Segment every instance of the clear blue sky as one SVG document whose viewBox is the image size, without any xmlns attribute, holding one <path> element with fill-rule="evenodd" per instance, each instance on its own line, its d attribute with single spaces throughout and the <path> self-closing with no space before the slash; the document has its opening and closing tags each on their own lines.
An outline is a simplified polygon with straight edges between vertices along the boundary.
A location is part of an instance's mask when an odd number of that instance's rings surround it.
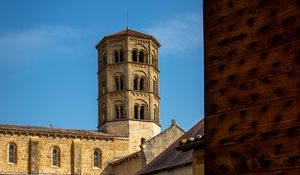
<svg viewBox="0 0 300 175">
<path fill-rule="evenodd" d="M 162 129 L 169 127 L 172 119 L 176 119 L 178 125 L 187 131 L 202 118 L 204 113 L 203 104 L 204 99 L 203 92 L 203 65 L 202 0 L 144 0 L 92 0 L 86 1 L 72 0 L 29 0 L 25 1 L 15 0 L 0 0 L 0 123 L 5 124 L 31 125 L 38 126 L 50 126 L 68 128 L 97 129 L 97 53 L 95 46 L 104 36 L 117 32 L 126 28 L 126 13 L 129 12 L 129 28 L 152 35 L 162 44 L 159 53 L 161 112 L 161 121 Z"/>
</svg>

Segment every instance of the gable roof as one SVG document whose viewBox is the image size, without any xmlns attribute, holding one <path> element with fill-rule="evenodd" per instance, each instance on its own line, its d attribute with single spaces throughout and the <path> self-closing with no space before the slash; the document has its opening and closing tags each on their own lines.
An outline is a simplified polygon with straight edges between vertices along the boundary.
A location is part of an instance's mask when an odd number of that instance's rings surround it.
<svg viewBox="0 0 300 175">
<path fill-rule="evenodd" d="M 184 152 L 180 151 L 177 151 L 176 148 L 183 137 L 184 138 L 185 138 L 197 135 L 203 135 L 204 133 L 204 119 L 202 119 L 185 134 L 177 140 L 169 147 L 140 171 L 137 174 L 141 175 L 145 175 L 151 173 L 165 170 L 174 168 L 180 166 L 192 164 L 192 156 L 193 150 L 188 151 Z"/>
<path fill-rule="evenodd" d="M 125 29 L 121 31 L 114 33 L 115 34 L 105 36 L 96 46 L 96 48 L 97 48 L 108 39 L 118 38 L 124 36 L 131 36 L 139 38 L 148 39 L 152 40 L 159 48 L 161 46 L 159 42 L 151 35 L 146 34 L 130 29 L 126 28 L 128 29 Z"/>
</svg>

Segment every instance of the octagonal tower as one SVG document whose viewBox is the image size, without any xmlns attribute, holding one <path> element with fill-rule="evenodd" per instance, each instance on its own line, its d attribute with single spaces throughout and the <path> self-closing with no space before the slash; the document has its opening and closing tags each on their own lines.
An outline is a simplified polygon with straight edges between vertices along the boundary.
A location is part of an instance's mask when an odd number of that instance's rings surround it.
<svg viewBox="0 0 300 175">
<path fill-rule="evenodd" d="M 119 136 L 125 136 L 129 137 L 130 148 L 134 150 L 138 148 L 142 138 L 147 139 L 151 138 L 160 132 L 160 115 L 159 81 L 158 58 L 158 49 L 160 46 L 159 42 L 152 36 L 129 29 L 128 29 L 106 36 L 97 44 L 96 48 L 98 52 L 98 130 Z"/>
</svg>

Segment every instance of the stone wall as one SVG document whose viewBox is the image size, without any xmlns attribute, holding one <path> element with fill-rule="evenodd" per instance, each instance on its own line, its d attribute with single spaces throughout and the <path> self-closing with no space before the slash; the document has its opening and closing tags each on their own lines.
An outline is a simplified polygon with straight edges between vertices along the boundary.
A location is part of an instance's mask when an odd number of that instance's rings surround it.
<svg viewBox="0 0 300 175">
<path fill-rule="evenodd" d="M 123 161 L 119 163 L 113 165 L 113 175 L 133 175 L 138 171 L 145 166 L 145 161 L 143 155 L 142 156 L 141 152 L 137 152 L 139 153 L 133 153 L 137 155 L 133 156 L 131 156 L 127 158 Z"/>
<path fill-rule="evenodd" d="M 150 162 L 166 149 L 180 137 L 185 133 L 182 129 L 180 129 L 174 122 L 171 127 L 162 132 L 156 136 L 147 141 L 143 144 L 142 145 L 142 151 L 145 157 L 146 163 L 147 164 Z"/>
<path fill-rule="evenodd" d="M 130 120 L 132 121 L 128 121 L 129 129 L 129 146 L 130 152 L 140 151 L 141 140 L 143 137 L 146 141 L 147 140 L 154 137 L 158 134 L 160 133 L 160 126 L 159 126 L 155 123 L 148 121 L 138 121 Z"/>
<path fill-rule="evenodd" d="M 63 137 L 30 136 L 14 134 L 0 134 L 0 174 L 3 173 L 43 173 L 47 174 L 51 173 L 60 174 L 98 174 L 102 173 L 107 175 L 110 171 L 106 168 L 109 162 L 116 158 L 119 158 L 128 155 L 128 139 L 124 138 L 104 139 L 79 139 Z M 8 143 L 14 143 L 17 148 L 17 160 L 16 164 L 8 163 Z M 57 167 L 52 166 L 51 157 L 52 156 L 51 152 L 54 146 L 58 147 L 60 151 L 59 166 Z M 98 168 L 93 167 L 93 151 L 97 148 L 101 151 L 102 155 L 101 166 Z"/>
</svg>

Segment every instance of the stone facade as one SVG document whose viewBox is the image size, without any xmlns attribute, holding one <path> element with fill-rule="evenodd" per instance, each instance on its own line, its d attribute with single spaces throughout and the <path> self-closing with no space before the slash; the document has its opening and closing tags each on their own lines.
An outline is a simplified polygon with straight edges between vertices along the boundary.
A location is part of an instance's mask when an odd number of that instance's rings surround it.
<svg viewBox="0 0 300 175">
<path fill-rule="evenodd" d="M 100 139 L 79 139 L 56 136 L 50 136 L 50 137 L 42 135 L 35 136 L 24 133 L 16 134 L 6 133 L 0 133 L 0 148 L 4 148 L 0 153 L 0 173 L 44 174 L 97 174 L 103 173 L 104 174 L 108 174 L 106 167 L 109 162 L 117 157 L 122 157 L 128 155 L 128 138 L 119 138 L 115 137 L 111 139 L 104 138 Z M 8 145 L 11 143 L 15 143 L 17 150 L 16 159 L 16 163 L 8 163 Z M 60 148 L 59 165 L 58 167 L 52 166 L 51 157 L 52 156 L 51 152 L 54 146 Z M 93 167 L 93 152 L 96 148 L 100 150 L 102 154 L 100 158 L 101 164 L 99 168 Z"/>
</svg>

